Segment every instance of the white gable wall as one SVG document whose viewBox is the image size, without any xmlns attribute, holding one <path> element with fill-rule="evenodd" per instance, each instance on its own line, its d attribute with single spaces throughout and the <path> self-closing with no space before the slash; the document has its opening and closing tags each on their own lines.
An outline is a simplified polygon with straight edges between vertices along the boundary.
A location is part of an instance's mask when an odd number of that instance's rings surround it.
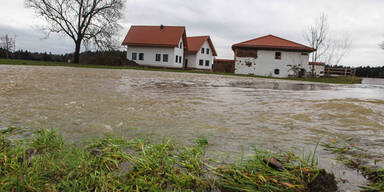
<svg viewBox="0 0 384 192">
<path fill-rule="evenodd" d="M 325 66 L 323 65 L 314 65 L 314 72 L 316 76 L 324 76 L 325 68 Z M 307 72 L 311 73 L 312 71 L 312 69 L 313 65 L 308 65 L 308 67 Z"/>
<path fill-rule="evenodd" d="M 212 50 L 207 40 L 206 40 L 202 46 L 197 53 L 197 54 L 192 55 L 188 55 L 187 54 L 186 59 L 188 59 L 188 68 L 200 69 L 211 70 L 212 68 L 214 58 L 213 55 Z M 203 60 L 203 66 L 199 65 L 200 60 Z M 209 61 L 209 65 L 207 67 L 206 64 L 207 59 Z M 201 53 L 202 48 L 204 48 L 204 53 Z M 206 53 L 206 50 L 209 49 L 209 54 Z"/>
<path fill-rule="evenodd" d="M 183 59 L 181 59 L 181 62 L 176 62 L 176 54 L 177 56 L 181 56 L 183 57 L 184 48 L 174 47 L 175 48 L 154 47 L 132 46 L 128 46 L 127 49 L 127 58 L 128 60 L 132 60 L 132 53 L 137 53 L 137 59 L 132 61 L 135 61 L 138 65 L 151 66 L 160 67 L 179 68 L 183 68 Z M 163 60 L 163 56 L 164 54 L 168 54 L 168 62 L 164 62 Z M 140 53 L 144 53 L 144 60 L 139 60 L 139 55 Z M 161 59 L 160 61 L 156 61 L 156 54 L 161 54 Z M 181 43 L 182 41 L 182 37 L 180 41 Z"/>
<path fill-rule="evenodd" d="M 173 60 L 175 63 L 175 65 L 179 66 L 179 68 L 183 68 L 184 67 L 183 63 L 184 65 L 184 44 L 182 37 L 179 41 L 179 46 L 174 48 L 174 52 L 175 54 L 173 58 Z M 179 57 L 176 63 L 176 57 L 176 56 L 181 57 L 181 61 Z M 183 44 L 180 49 L 180 43 L 183 43 Z"/>
<path fill-rule="evenodd" d="M 258 50 L 257 57 L 256 59 L 252 57 L 237 57 L 235 63 L 235 74 L 249 74 L 261 76 L 286 77 L 294 74 L 289 65 L 301 65 L 299 66 L 305 69 L 308 69 L 308 65 L 309 55 L 302 55 L 302 52 L 275 51 L 265 50 Z M 281 60 L 275 59 L 275 52 L 281 52 Z M 275 69 L 279 69 L 279 74 L 275 74 Z"/>
</svg>

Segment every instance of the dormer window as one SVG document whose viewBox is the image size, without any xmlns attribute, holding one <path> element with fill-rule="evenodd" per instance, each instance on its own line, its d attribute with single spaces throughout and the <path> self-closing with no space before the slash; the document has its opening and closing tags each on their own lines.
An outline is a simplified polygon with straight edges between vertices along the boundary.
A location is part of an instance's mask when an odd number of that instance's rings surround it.
<svg viewBox="0 0 384 192">
<path fill-rule="evenodd" d="M 203 54 L 205 53 L 205 49 L 203 47 L 201 50 L 202 55 Z"/>
<path fill-rule="evenodd" d="M 281 60 L 281 54 L 282 56 L 281 52 L 275 52 L 275 59 L 277 60 Z"/>
<path fill-rule="evenodd" d="M 209 54 L 210 50 L 208 47 L 206 50 L 206 54 Z"/>
</svg>

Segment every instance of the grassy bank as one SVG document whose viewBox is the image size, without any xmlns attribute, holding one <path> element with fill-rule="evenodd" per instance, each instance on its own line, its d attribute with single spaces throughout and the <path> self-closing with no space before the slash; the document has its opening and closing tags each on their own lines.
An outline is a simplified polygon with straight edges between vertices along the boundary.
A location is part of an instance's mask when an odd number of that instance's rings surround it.
<svg viewBox="0 0 384 192">
<path fill-rule="evenodd" d="M 375 155 L 368 153 L 364 150 L 358 147 L 350 140 L 345 141 L 335 141 L 332 143 L 323 143 L 322 146 L 327 150 L 336 155 L 336 160 L 348 167 L 356 170 L 360 172 L 364 177 L 368 179 L 369 183 L 368 186 L 362 187 L 364 192 L 384 192 L 384 167 L 379 167 L 375 165 L 384 159 L 384 154 L 379 155 L 375 154 Z"/>
<path fill-rule="evenodd" d="M 264 151 L 256 150 L 252 158 L 235 163 L 225 164 L 204 158 L 206 148 L 209 144 L 207 140 L 203 138 L 196 139 L 195 144 L 190 146 L 176 144 L 169 140 L 165 140 L 160 143 L 152 143 L 147 139 L 139 139 L 127 140 L 111 137 L 107 137 L 89 142 L 81 147 L 63 141 L 62 137 L 50 130 L 41 130 L 35 133 L 33 137 L 26 139 L 14 139 L 13 135 L 21 131 L 15 127 L 0 131 L 0 191 L 266 191 L 333 191 L 337 189 L 333 175 L 328 174 L 317 168 L 317 164 L 312 155 L 305 157 L 299 157 L 289 152 L 272 153 Z"/>
<path fill-rule="evenodd" d="M 184 70 L 178 69 L 169 69 L 155 68 L 145 67 L 123 66 L 117 66 L 95 65 L 91 65 L 67 63 L 53 62 L 36 61 L 24 60 L 0 59 L 0 64 L 21 65 L 25 65 L 48 66 L 58 66 L 77 67 L 90 68 L 113 69 L 132 69 L 139 70 L 156 71 L 179 72 L 189 73 L 210 74 L 220 75 L 237 76 L 249 77 L 264 78 L 273 79 L 292 80 L 299 81 L 316 82 L 323 83 L 346 84 L 357 84 L 361 83 L 361 79 L 357 77 L 348 77 L 326 78 L 282 78 L 268 77 L 248 75 L 244 75 L 228 73 L 209 72 L 205 71 Z"/>
</svg>

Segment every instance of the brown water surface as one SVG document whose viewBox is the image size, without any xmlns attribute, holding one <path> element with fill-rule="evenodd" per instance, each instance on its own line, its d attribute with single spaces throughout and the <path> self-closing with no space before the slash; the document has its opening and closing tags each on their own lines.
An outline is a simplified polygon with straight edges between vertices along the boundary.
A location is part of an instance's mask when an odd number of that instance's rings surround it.
<svg viewBox="0 0 384 192">
<path fill-rule="evenodd" d="M 0 65 L 0 126 L 17 125 L 33 129 L 40 128 L 56 128 L 69 140 L 76 142 L 82 139 L 112 134 L 122 135 L 126 137 L 143 136 L 151 136 L 158 139 L 169 137 L 182 141 L 190 141 L 201 135 L 208 137 L 210 142 L 209 155 L 217 157 L 227 154 L 238 155 L 243 151 L 248 152 L 255 146 L 271 149 L 313 150 L 317 142 L 339 138 L 358 138 L 357 145 L 373 153 L 384 152 L 384 85 L 341 85 L 323 84 L 255 78 L 198 74 L 159 72 L 128 70 L 116 70 L 56 67 L 16 66 Z M 364 184 L 365 180 L 355 172 L 331 160 L 335 157 L 320 149 L 318 153 L 321 166 L 333 171 L 339 177 L 350 180 L 350 183 L 340 184 L 343 190 L 356 190 L 358 185 Z"/>
</svg>

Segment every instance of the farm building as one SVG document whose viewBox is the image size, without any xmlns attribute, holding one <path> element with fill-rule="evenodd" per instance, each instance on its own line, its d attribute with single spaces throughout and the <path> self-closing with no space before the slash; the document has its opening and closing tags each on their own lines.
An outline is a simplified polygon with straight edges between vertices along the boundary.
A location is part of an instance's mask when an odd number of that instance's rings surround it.
<svg viewBox="0 0 384 192">
<path fill-rule="evenodd" d="M 214 59 L 214 63 L 212 69 L 213 72 L 217 72 L 230 73 L 234 73 L 234 65 L 235 61 L 232 59 Z"/>
<path fill-rule="evenodd" d="M 308 67 L 307 71 L 312 73 L 312 69 L 314 74 L 316 76 L 324 76 L 325 72 L 325 63 L 323 62 L 309 62 L 309 69 Z"/>
<path fill-rule="evenodd" d="M 123 45 L 127 46 L 127 59 L 135 62 L 140 65 L 157 67 L 174 68 L 184 68 L 207 70 L 211 70 L 214 58 L 217 54 L 210 37 L 208 36 L 187 37 L 185 27 L 181 26 L 133 26 L 131 27 L 122 44 Z"/>
<path fill-rule="evenodd" d="M 303 75 L 309 68 L 309 54 L 316 49 L 278 37 L 271 35 L 264 36 L 254 39 L 233 45 L 232 47 L 235 57 L 235 74 L 249 74 L 262 76 L 285 77 Z"/>
<path fill-rule="evenodd" d="M 213 65 L 214 57 L 218 55 L 217 54 L 210 37 L 208 36 L 198 36 L 194 37 L 187 37 L 188 46 L 188 50 L 186 53 L 186 61 L 185 59 L 186 67 L 189 68 L 194 69 L 198 69 L 211 70 Z"/>
<path fill-rule="evenodd" d="M 127 46 L 127 59 L 135 62 L 140 65 L 152 66 L 156 67 L 179 68 L 184 68 L 185 49 L 187 51 L 187 40 L 185 27 L 179 26 L 162 26 L 131 26 L 131 27 L 122 44 L 123 45 Z"/>
</svg>

